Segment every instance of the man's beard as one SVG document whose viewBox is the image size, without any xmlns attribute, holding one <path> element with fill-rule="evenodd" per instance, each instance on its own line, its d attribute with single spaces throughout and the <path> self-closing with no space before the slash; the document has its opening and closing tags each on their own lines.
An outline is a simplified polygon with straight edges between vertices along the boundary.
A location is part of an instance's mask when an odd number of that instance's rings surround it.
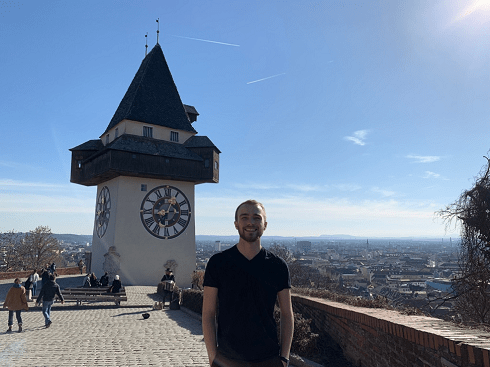
<svg viewBox="0 0 490 367">
<path fill-rule="evenodd" d="M 240 237 L 241 238 L 247 242 L 252 243 L 254 242 L 262 236 L 263 233 L 264 232 L 259 229 L 253 232 L 246 232 L 244 228 L 238 230 Z"/>
</svg>

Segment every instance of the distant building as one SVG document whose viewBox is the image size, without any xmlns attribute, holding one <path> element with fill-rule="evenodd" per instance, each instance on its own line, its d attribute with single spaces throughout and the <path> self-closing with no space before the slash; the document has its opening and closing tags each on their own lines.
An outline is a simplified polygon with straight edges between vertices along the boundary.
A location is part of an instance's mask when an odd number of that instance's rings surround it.
<svg viewBox="0 0 490 367">
<path fill-rule="evenodd" d="M 215 241 L 214 249 L 216 252 L 220 252 L 222 251 L 221 246 L 221 241 Z"/>
<path fill-rule="evenodd" d="M 303 253 L 307 253 L 311 251 L 312 245 L 310 241 L 298 241 L 297 244 L 297 249 L 298 251 Z"/>
</svg>

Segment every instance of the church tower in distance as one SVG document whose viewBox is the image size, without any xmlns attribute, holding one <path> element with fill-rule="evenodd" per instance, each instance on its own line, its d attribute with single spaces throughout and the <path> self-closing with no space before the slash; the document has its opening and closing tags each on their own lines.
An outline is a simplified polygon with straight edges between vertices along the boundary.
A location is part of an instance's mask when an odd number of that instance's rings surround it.
<svg viewBox="0 0 490 367">
<path fill-rule="evenodd" d="M 175 274 L 177 286 L 188 287 L 196 264 L 194 199 L 195 185 L 202 183 L 217 183 L 219 179 L 219 150 L 207 136 L 198 136 L 192 124 L 199 114 L 193 106 L 183 105 L 161 48 L 158 43 L 144 59 L 108 126 L 99 139 L 88 141 L 72 149 L 71 182 L 87 186 L 97 186 L 92 257 L 92 270 L 99 277 L 107 270 L 111 278 L 118 273 L 124 285 L 157 285 L 166 268 L 170 267 Z"/>
</svg>

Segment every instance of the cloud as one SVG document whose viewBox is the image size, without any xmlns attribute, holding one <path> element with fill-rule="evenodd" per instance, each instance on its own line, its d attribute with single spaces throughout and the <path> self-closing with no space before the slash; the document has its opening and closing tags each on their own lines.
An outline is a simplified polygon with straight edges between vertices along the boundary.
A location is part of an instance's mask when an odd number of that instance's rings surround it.
<svg viewBox="0 0 490 367">
<path fill-rule="evenodd" d="M 384 197 L 388 197 L 396 195 L 395 194 L 395 192 L 393 191 L 382 189 L 378 187 L 374 187 L 370 190 L 372 191 L 380 194 Z"/>
<path fill-rule="evenodd" d="M 332 185 L 326 185 L 327 188 L 336 189 L 340 191 L 353 192 L 362 189 L 362 186 L 355 184 L 334 184 Z"/>
<path fill-rule="evenodd" d="M 413 159 L 413 162 L 416 163 L 432 163 L 440 160 L 442 158 L 439 156 L 427 156 L 411 155 L 407 155 L 406 158 L 411 159 Z"/>
<path fill-rule="evenodd" d="M 183 36 L 173 35 L 171 36 L 175 37 L 182 38 L 186 39 L 199 41 L 211 43 L 223 45 L 238 47 L 240 47 L 240 45 L 228 43 L 215 41 L 203 39 L 196 38 Z"/>
<path fill-rule="evenodd" d="M 429 179 L 431 178 L 436 179 L 449 180 L 449 179 L 445 177 L 440 175 L 440 174 L 432 172 L 433 171 L 425 171 L 425 175 L 421 177 L 423 177 L 425 179 Z"/>
<path fill-rule="evenodd" d="M 54 184 L 38 182 L 28 182 L 18 181 L 10 179 L 0 179 L 0 187 L 8 187 L 9 189 L 16 188 L 28 188 L 51 189 L 57 189 L 68 186 L 66 185 Z"/>
<path fill-rule="evenodd" d="M 444 227 L 434 222 L 434 210 L 441 205 L 430 201 L 407 200 L 403 201 L 395 200 L 391 197 L 385 197 L 375 200 L 366 200 L 344 197 L 320 197 L 314 194 L 297 193 L 260 192 L 253 198 L 265 204 L 267 215 L 268 227 L 266 235 L 272 236 L 293 236 L 345 233 L 354 235 L 373 236 L 421 236 L 425 235 L 438 236 L 444 234 Z M 241 202 L 250 198 L 245 194 L 239 194 L 232 196 L 226 196 L 213 194 L 196 196 L 196 234 L 211 234 L 237 235 L 233 225 L 233 217 L 236 206 Z M 391 191 L 374 188 L 388 195 Z"/>
<path fill-rule="evenodd" d="M 305 192 L 322 191 L 322 186 L 306 184 L 292 184 L 282 185 L 263 183 L 253 183 L 245 184 L 241 183 L 237 183 L 233 186 L 241 190 L 247 189 L 250 190 L 291 190 Z"/>
<path fill-rule="evenodd" d="M 362 146 L 366 145 L 365 140 L 368 133 L 368 130 L 358 130 L 353 133 L 353 136 L 345 136 L 343 140 L 352 141 L 354 144 Z"/>
<path fill-rule="evenodd" d="M 262 81 L 273 78 L 279 76 L 287 74 L 285 73 L 282 73 L 274 75 L 271 76 L 256 80 L 248 82 L 245 84 L 250 84 Z"/>
</svg>

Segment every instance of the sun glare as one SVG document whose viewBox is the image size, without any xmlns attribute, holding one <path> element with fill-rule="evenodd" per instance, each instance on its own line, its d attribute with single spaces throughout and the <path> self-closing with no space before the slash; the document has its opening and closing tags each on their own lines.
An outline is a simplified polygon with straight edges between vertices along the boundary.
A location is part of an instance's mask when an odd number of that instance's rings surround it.
<svg viewBox="0 0 490 367">
<path fill-rule="evenodd" d="M 458 16 L 456 17 L 455 22 L 460 21 L 470 16 L 471 15 L 483 15 L 487 20 L 489 15 L 490 14 L 485 14 L 483 13 L 488 13 L 490 10 L 490 0 L 476 0 L 470 5 L 464 8 Z"/>
</svg>

